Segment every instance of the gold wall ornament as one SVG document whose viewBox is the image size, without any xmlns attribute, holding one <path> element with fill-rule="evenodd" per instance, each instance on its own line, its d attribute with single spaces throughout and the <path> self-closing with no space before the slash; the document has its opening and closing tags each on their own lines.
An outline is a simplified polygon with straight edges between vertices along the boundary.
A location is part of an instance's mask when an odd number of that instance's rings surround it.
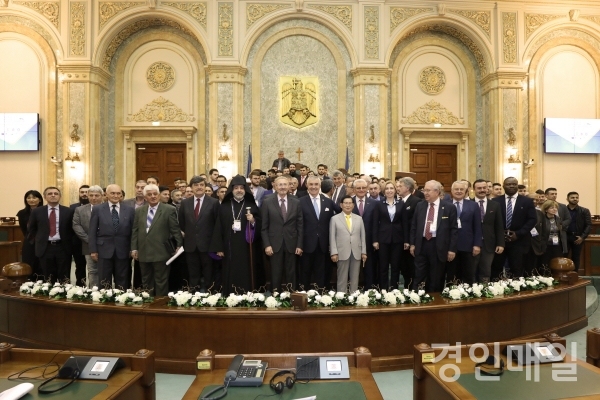
<svg viewBox="0 0 600 400">
<path fill-rule="evenodd" d="M 324 12 L 333 16 L 343 24 L 352 32 L 352 6 L 343 6 L 323 5 L 309 4 L 308 7 Z"/>
<path fill-rule="evenodd" d="M 268 14 L 284 8 L 291 8 L 291 4 L 260 4 L 249 3 L 246 7 L 246 29 L 250 28 L 254 23 Z"/>
<path fill-rule="evenodd" d="M 319 84 L 318 77 L 303 77 L 301 78 L 289 76 L 281 76 L 279 82 L 279 87 L 281 95 L 280 120 L 284 124 L 292 126 L 296 128 L 303 128 L 318 122 L 318 92 Z"/>
<path fill-rule="evenodd" d="M 104 54 L 102 62 L 102 67 L 108 71 L 114 55 L 122 42 L 135 33 L 141 30 L 153 27 L 166 26 L 176 29 L 188 35 L 197 41 L 196 36 L 188 29 L 177 22 L 164 18 L 150 18 L 136 21 L 122 29 L 121 31 L 116 34 L 107 47 Z"/>
<path fill-rule="evenodd" d="M 12 23 L 17 24 L 21 26 L 26 27 L 34 31 L 44 38 L 44 39 L 54 51 L 59 48 L 53 38 L 48 32 L 45 27 L 43 27 L 34 21 L 30 18 L 24 18 L 19 16 L 13 15 L 0 15 L 0 24 L 8 23 Z"/>
<path fill-rule="evenodd" d="M 365 32 L 364 36 L 365 44 L 365 59 L 379 59 L 379 7 L 375 6 L 364 6 L 364 18 Z"/>
<path fill-rule="evenodd" d="M 457 117 L 438 102 L 432 100 L 420 107 L 405 119 L 401 121 L 404 124 L 425 124 L 427 125 L 437 123 L 444 125 L 451 125 L 464 124 L 464 120 Z"/>
<path fill-rule="evenodd" d="M 70 3 L 70 17 L 71 21 L 70 32 L 70 56 L 81 56 L 85 55 L 85 3 L 81 2 Z"/>
<path fill-rule="evenodd" d="M 432 95 L 438 94 L 442 92 L 445 86 L 446 80 L 443 70 L 438 67 L 434 66 L 429 66 L 420 71 L 419 77 L 419 85 L 422 90 L 426 93 Z"/>
<path fill-rule="evenodd" d="M 488 37 L 490 37 L 491 13 L 488 11 L 473 11 L 467 10 L 449 9 L 448 12 L 462 16 L 472 21 L 484 31 Z"/>
<path fill-rule="evenodd" d="M 138 6 L 146 4 L 145 2 L 99 2 L 99 26 L 101 30 L 109 20 L 122 11 L 123 11 L 132 7 Z"/>
<path fill-rule="evenodd" d="M 218 10 L 218 17 L 219 21 L 218 30 L 218 52 L 219 56 L 233 56 L 233 3 L 219 3 Z"/>
<path fill-rule="evenodd" d="M 153 90 L 158 91 L 165 91 L 172 87 L 175 81 L 175 71 L 173 67 L 167 63 L 162 61 L 160 61 L 152 64 L 148 67 L 146 75 L 147 83 Z"/>
<path fill-rule="evenodd" d="M 563 15 L 539 14 L 529 14 L 525 13 L 525 25 L 526 39 L 530 37 L 530 35 L 544 24 L 555 19 L 566 17 Z"/>
<path fill-rule="evenodd" d="M 517 17 L 517 14 L 512 12 L 502 12 L 503 54 L 503 59 L 505 63 L 517 63 L 517 25 L 516 21 Z"/>
<path fill-rule="evenodd" d="M 390 7 L 390 35 L 394 30 L 394 29 L 407 19 L 416 15 L 433 11 L 433 9 L 429 8 L 412 8 L 394 7 Z"/>
<path fill-rule="evenodd" d="M 478 45 L 467 35 L 463 32 L 451 26 L 440 24 L 434 24 L 430 25 L 422 25 L 405 34 L 398 42 L 401 42 L 414 35 L 424 32 L 439 32 L 447 34 L 461 41 L 472 53 L 482 73 L 483 72 L 487 72 L 487 63 Z"/>
<path fill-rule="evenodd" d="M 582 15 L 581 18 L 584 18 L 596 23 L 596 24 L 600 25 L 600 16 L 598 15 Z"/>
<path fill-rule="evenodd" d="M 8 0 L 0 0 L 0 7 L 8 7 Z"/>
<path fill-rule="evenodd" d="M 15 1 L 12 3 L 23 6 L 34 10 L 39 13 L 50 22 L 59 30 L 60 14 L 60 3 L 48 1 L 44 2 L 30 1 Z M 6 4 L 9 2 L 6 0 Z"/>
<path fill-rule="evenodd" d="M 188 14 L 194 18 L 205 30 L 207 27 L 207 7 L 206 2 L 161 2 L 161 5 L 172 7 L 176 8 Z"/>
<path fill-rule="evenodd" d="M 127 117 L 127 121 L 144 122 L 160 121 L 163 122 L 178 122 L 195 121 L 195 118 L 186 113 L 170 101 L 159 96 L 158 98 L 147 104 L 136 113 L 131 116 Z"/>
</svg>

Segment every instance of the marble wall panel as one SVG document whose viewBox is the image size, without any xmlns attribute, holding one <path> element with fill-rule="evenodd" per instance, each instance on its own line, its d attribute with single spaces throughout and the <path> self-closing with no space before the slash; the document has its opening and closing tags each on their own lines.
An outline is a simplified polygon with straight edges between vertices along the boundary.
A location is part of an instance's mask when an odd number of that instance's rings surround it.
<svg viewBox="0 0 600 400">
<path fill-rule="evenodd" d="M 62 134 L 63 136 L 63 112 L 64 114 L 63 102 L 64 96 L 62 91 L 64 83 L 59 86 L 57 91 L 56 124 L 56 136 L 55 151 L 57 159 L 63 159 L 63 153 L 62 149 L 63 141 Z M 62 165 L 56 165 L 56 183 L 58 188 L 63 189 L 64 178 L 63 169 Z M 55 145 L 49 143 L 49 147 Z"/>
<path fill-rule="evenodd" d="M 74 129 L 72 124 L 77 124 L 80 139 L 79 143 L 81 150 L 87 145 L 85 138 L 85 106 L 86 102 L 85 95 L 85 83 L 69 83 L 69 112 L 68 131 L 64 133 L 64 139 L 67 143 L 67 147 L 71 145 L 70 133 Z M 82 179 L 82 175 L 84 166 L 82 162 L 78 163 L 71 169 L 69 163 L 65 161 L 64 166 L 66 174 L 66 179 L 69 179 L 69 190 L 68 197 L 71 203 L 78 202 L 78 187 L 83 184 Z M 87 162 L 87 160 L 83 160 L 82 154 L 78 153 L 83 162 Z M 72 158 L 75 154 L 70 153 Z"/>
<path fill-rule="evenodd" d="M 215 143 L 210 144 L 210 135 L 207 135 L 207 150 L 211 145 L 217 155 L 220 150 L 219 147 L 222 142 L 221 138 L 223 130 L 223 124 L 227 124 L 227 129 L 229 140 L 227 143 L 222 143 L 227 146 L 230 159 L 231 159 L 232 151 L 231 153 L 233 138 L 232 132 L 233 124 L 233 111 L 232 107 L 233 103 L 233 97 L 234 83 L 217 83 L 217 95 L 218 99 L 217 102 L 218 112 L 217 131 L 219 135 L 219 140 Z M 230 172 L 220 171 L 224 173 L 228 178 L 232 177 Z M 222 167 L 217 166 L 221 171 Z M 208 150 L 206 156 L 208 160 Z"/>
</svg>

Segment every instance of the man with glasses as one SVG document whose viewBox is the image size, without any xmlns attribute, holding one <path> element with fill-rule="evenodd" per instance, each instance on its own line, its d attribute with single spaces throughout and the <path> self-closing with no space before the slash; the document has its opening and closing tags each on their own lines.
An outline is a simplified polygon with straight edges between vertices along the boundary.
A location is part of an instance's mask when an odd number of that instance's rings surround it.
<svg viewBox="0 0 600 400">
<path fill-rule="evenodd" d="M 375 251 L 372 244 L 373 244 L 372 235 L 373 237 L 372 227 L 373 213 L 375 209 L 377 200 L 367 197 L 367 182 L 363 179 L 358 179 L 353 182 L 355 196 L 354 199 L 355 207 L 354 205 L 353 213 L 362 217 L 366 233 L 367 260 L 364 264 L 364 285 L 365 289 L 370 289 L 378 280 L 377 272 L 378 270 L 378 257 L 375 257 Z"/>
<path fill-rule="evenodd" d="M 220 188 L 221 187 L 227 187 L 227 179 L 225 176 L 221 175 L 219 175 L 216 181 Z"/>
</svg>

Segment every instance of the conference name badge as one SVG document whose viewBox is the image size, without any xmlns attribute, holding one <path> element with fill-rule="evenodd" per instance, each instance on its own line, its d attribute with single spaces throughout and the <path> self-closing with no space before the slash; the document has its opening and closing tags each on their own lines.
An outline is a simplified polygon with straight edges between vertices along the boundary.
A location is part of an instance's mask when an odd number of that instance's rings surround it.
<svg viewBox="0 0 600 400">
<path fill-rule="evenodd" d="M 241 221 L 239 220 L 234 220 L 232 227 L 233 231 L 241 231 Z"/>
</svg>

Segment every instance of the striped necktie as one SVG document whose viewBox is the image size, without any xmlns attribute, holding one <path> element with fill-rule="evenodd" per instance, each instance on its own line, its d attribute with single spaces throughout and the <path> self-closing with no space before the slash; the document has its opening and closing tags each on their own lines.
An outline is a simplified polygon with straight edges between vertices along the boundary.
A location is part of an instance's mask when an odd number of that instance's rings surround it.
<svg viewBox="0 0 600 400">
<path fill-rule="evenodd" d="M 147 229 L 148 231 L 151 226 L 155 213 L 154 208 L 149 208 L 149 209 L 147 217 Z"/>
<path fill-rule="evenodd" d="M 507 230 L 510 229 L 511 224 L 512 220 L 513 210 L 512 201 L 512 197 L 508 197 L 507 199 L 506 218 L 506 228 Z"/>
</svg>

